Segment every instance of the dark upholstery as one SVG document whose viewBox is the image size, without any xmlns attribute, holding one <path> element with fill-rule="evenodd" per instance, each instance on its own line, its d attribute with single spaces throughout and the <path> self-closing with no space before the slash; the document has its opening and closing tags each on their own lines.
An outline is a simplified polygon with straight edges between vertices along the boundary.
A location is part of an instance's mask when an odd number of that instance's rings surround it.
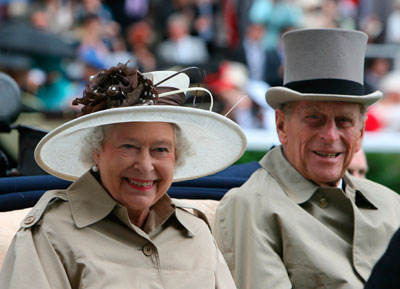
<svg viewBox="0 0 400 289">
<path fill-rule="evenodd" d="M 390 243 L 386 251 L 379 261 L 375 265 L 364 289 L 396 289 L 400 288 L 400 227 L 392 238 Z"/>
<path fill-rule="evenodd" d="M 238 187 L 242 185 L 256 169 L 260 167 L 259 162 L 250 162 L 250 163 L 234 165 L 216 174 L 194 180 L 173 183 L 168 192 L 169 195 L 174 198 L 199 199 L 210 199 L 219 200 L 231 187 Z M 50 175 L 37 175 L 33 176 L 10 177 L 0 178 L 0 211 L 8 211 L 25 208 L 33 206 L 45 191 L 55 189 L 65 189 L 72 183 Z"/>
</svg>

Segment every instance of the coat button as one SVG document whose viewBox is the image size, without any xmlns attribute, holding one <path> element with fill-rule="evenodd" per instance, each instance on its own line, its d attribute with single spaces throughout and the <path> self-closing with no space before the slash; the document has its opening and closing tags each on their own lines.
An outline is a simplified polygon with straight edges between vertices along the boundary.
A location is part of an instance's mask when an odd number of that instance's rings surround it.
<svg viewBox="0 0 400 289">
<path fill-rule="evenodd" d="M 35 221 L 35 217 L 33 216 L 29 216 L 25 219 L 24 223 L 27 225 L 31 224 Z"/>
<path fill-rule="evenodd" d="M 322 208 L 326 208 L 328 205 L 328 200 L 325 198 L 321 198 L 320 201 L 319 206 Z"/>
<path fill-rule="evenodd" d="M 142 250 L 144 254 L 144 255 L 149 256 L 151 256 L 154 252 L 154 248 L 152 244 L 148 243 L 149 244 L 144 245 L 142 249 Z"/>
</svg>

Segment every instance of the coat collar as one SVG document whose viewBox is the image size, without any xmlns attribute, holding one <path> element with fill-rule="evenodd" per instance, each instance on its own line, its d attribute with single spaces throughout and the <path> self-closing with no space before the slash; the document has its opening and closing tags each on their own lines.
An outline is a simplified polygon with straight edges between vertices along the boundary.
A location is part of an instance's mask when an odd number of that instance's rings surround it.
<svg viewBox="0 0 400 289">
<path fill-rule="evenodd" d="M 283 190 L 292 200 L 298 204 L 301 204 L 309 200 L 319 188 L 316 184 L 302 176 L 288 161 L 283 154 L 283 150 L 282 146 L 277 146 L 265 155 L 260 161 L 260 165 L 270 173 L 273 178 L 277 181 Z M 347 172 L 342 179 L 345 185 L 345 192 L 356 205 L 367 208 L 376 209 L 376 206 L 372 203 L 355 183 L 351 181 L 351 178 Z"/>
<path fill-rule="evenodd" d="M 319 187 L 312 182 L 304 178 L 287 160 L 284 156 L 282 150 L 282 146 L 278 146 L 274 148 L 261 159 L 260 164 L 264 169 L 266 169 L 279 184 L 283 190 L 292 200 L 298 204 L 304 203 L 311 198 L 311 197 Z"/>
<path fill-rule="evenodd" d="M 85 173 L 67 189 L 67 193 L 74 222 L 79 229 L 93 224 L 103 219 L 115 210 L 120 210 L 122 206 L 116 202 L 89 171 Z M 153 226 L 161 226 L 170 217 L 174 216 L 178 221 L 190 234 L 194 235 L 195 228 L 192 227 L 190 222 L 187 222 L 177 211 L 173 205 L 172 201 L 166 193 L 161 199 L 154 204 L 151 210 L 154 216 L 151 218 L 154 222 Z M 171 206 L 171 212 L 165 207 L 169 205 Z"/>
<path fill-rule="evenodd" d="M 67 193 L 69 201 L 73 219 L 78 228 L 83 228 L 99 221 L 106 217 L 115 207 L 117 203 L 104 189 L 101 185 L 91 173 L 89 170 L 68 188 Z"/>
</svg>

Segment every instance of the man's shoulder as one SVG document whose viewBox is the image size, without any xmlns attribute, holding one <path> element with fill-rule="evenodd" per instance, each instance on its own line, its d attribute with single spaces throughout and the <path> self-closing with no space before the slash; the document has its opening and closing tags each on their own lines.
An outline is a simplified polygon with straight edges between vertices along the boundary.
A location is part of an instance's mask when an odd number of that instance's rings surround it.
<svg viewBox="0 0 400 289">
<path fill-rule="evenodd" d="M 350 176 L 351 180 L 356 186 L 358 188 L 362 191 L 374 191 L 379 190 L 386 193 L 391 194 L 398 195 L 396 192 L 384 185 L 368 179 L 361 178 Z"/>
<path fill-rule="evenodd" d="M 239 187 L 232 188 L 225 194 L 224 198 L 248 198 L 254 195 L 261 194 L 259 193 L 265 194 L 271 191 L 276 191 L 279 185 L 269 172 L 265 168 L 261 167 L 252 173 L 248 180 Z"/>
<path fill-rule="evenodd" d="M 186 229 L 193 233 L 197 235 L 201 232 L 201 234 L 211 235 L 211 228 L 214 216 L 215 210 L 218 204 L 217 200 L 215 207 L 212 212 L 212 218 L 210 218 L 210 214 L 206 214 L 203 210 L 199 209 L 198 206 L 188 203 L 187 200 L 183 200 L 173 199 L 176 211 L 175 210 L 176 217 L 180 223 L 184 225 Z"/>
<path fill-rule="evenodd" d="M 366 195 L 367 198 L 375 202 L 379 202 L 388 203 L 399 208 L 400 204 L 400 195 L 396 192 L 389 188 L 379 183 L 366 179 L 354 177 L 350 176 L 351 180 L 354 184 L 362 193 Z"/>
<path fill-rule="evenodd" d="M 218 205 L 219 201 L 215 200 L 205 199 L 172 199 L 175 204 L 177 209 L 182 209 L 185 213 L 189 214 L 189 219 L 192 215 L 192 217 L 197 219 L 201 219 L 206 222 L 209 226 L 213 224 L 215 211 Z"/>
</svg>

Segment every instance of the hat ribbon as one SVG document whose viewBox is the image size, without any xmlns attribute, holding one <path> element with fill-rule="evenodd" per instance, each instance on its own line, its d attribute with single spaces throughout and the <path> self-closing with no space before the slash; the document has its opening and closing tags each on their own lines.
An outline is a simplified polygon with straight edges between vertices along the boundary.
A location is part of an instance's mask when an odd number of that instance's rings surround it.
<svg viewBox="0 0 400 289">
<path fill-rule="evenodd" d="M 159 94 L 159 97 L 161 97 L 176 94 L 183 92 L 194 91 L 203 91 L 209 94 L 210 98 L 210 106 L 209 111 L 212 111 L 213 105 L 213 97 L 210 91 L 204 88 L 200 87 L 190 87 L 192 88 L 187 88 L 170 91 L 162 93 Z"/>
<path fill-rule="evenodd" d="M 359 96 L 364 95 L 364 86 L 357 82 L 345 79 L 323 78 L 319 79 L 315 79 L 296 81 L 290 82 L 285 84 L 284 87 L 294 90 L 300 93 L 327 94 L 350 95 L 357 95 Z"/>
</svg>

